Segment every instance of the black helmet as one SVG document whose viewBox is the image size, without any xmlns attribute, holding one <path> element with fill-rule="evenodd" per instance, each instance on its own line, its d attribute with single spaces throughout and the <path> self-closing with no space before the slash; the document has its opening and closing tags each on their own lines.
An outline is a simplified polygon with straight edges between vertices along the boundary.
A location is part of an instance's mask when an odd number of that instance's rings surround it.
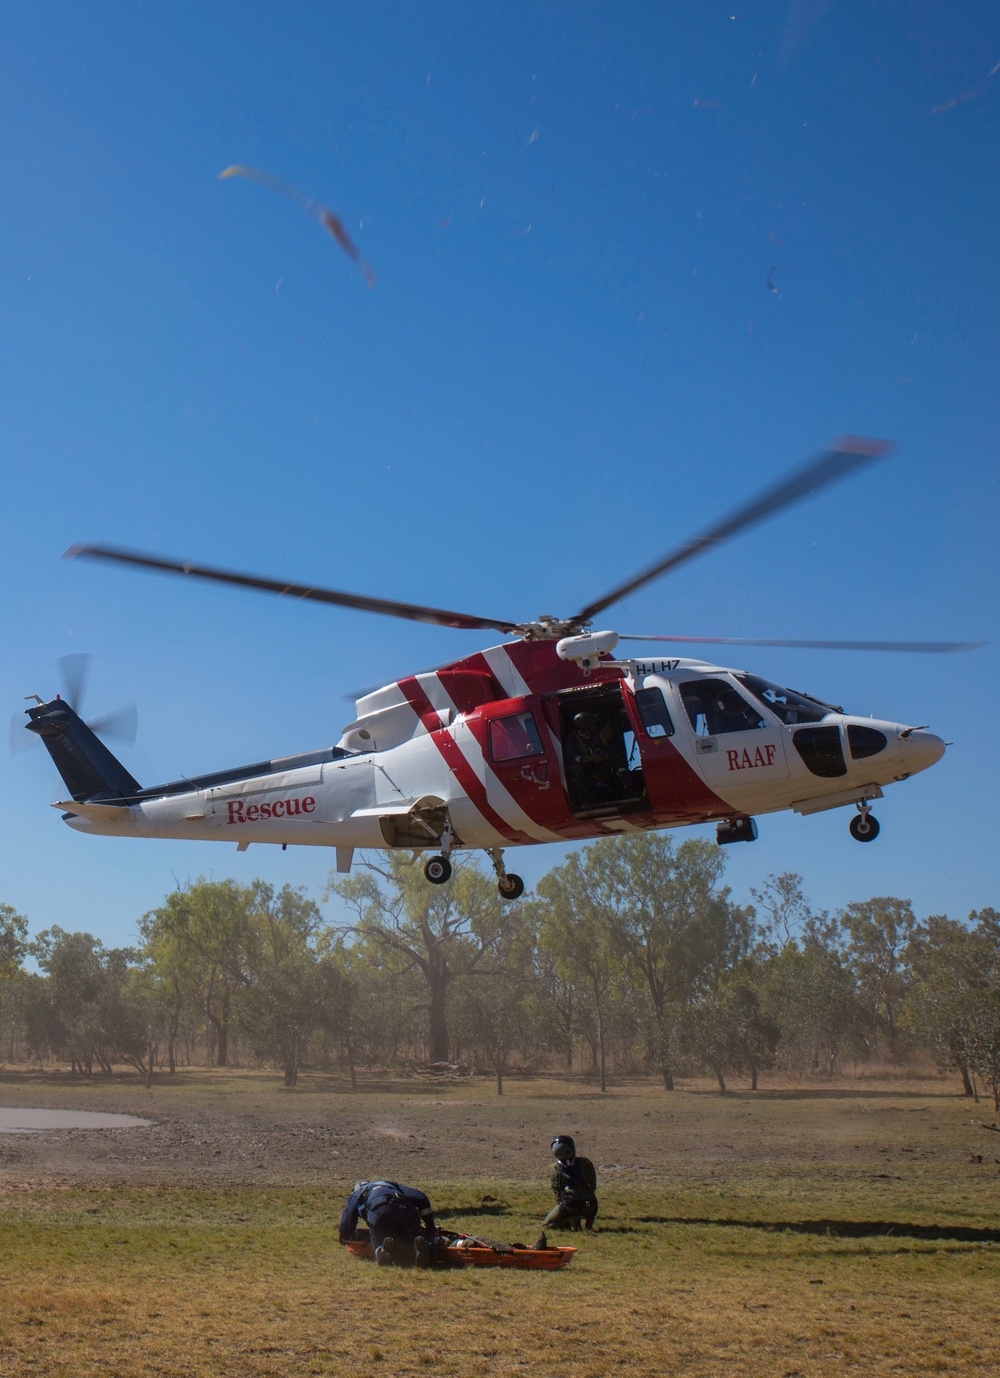
<svg viewBox="0 0 1000 1378">
<path fill-rule="evenodd" d="M 575 1157 L 575 1144 L 572 1137 L 566 1134 L 556 1135 L 551 1144 L 551 1151 L 554 1157 L 562 1161 Z"/>
<path fill-rule="evenodd" d="M 594 714 L 586 711 L 581 711 L 576 714 L 573 720 L 574 725 L 577 730 L 593 730 L 597 724 L 597 719 Z"/>
</svg>

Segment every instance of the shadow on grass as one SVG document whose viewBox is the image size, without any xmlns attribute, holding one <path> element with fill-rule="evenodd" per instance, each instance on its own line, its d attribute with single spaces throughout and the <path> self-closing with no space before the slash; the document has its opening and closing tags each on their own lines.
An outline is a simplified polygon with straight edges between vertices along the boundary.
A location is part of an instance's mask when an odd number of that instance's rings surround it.
<svg viewBox="0 0 1000 1378">
<path fill-rule="evenodd" d="M 435 1210 L 435 1216 L 436 1220 L 461 1219 L 488 1216 L 506 1216 L 512 1213 L 511 1208 L 504 1203 L 491 1204 L 487 1203 L 460 1208 Z"/>
<path fill-rule="evenodd" d="M 1000 1229 L 985 1227 L 942 1226 L 886 1221 L 848 1221 L 827 1219 L 794 1221 L 759 1221 L 694 1217 L 641 1216 L 637 1219 L 644 1224 L 663 1224 L 747 1229 L 771 1233 L 782 1232 L 837 1238 L 898 1238 L 937 1241 L 980 1243 L 1000 1243 Z"/>
</svg>

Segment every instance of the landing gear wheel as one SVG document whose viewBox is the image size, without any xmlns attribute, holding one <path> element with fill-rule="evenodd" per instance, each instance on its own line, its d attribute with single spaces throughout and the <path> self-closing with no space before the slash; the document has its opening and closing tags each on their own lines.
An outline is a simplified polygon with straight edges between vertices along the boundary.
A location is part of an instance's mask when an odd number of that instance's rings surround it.
<svg viewBox="0 0 1000 1378">
<path fill-rule="evenodd" d="M 849 826 L 849 830 L 853 838 L 860 842 L 871 842 L 879 835 L 880 825 L 873 815 L 869 814 L 859 814 L 851 819 Z"/>
<path fill-rule="evenodd" d="M 524 881 L 517 874 L 508 873 L 498 883 L 498 890 L 502 899 L 510 901 L 518 899 L 523 893 L 525 888 Z"/>
<path fill-rule="evenodd" d="M 429 882 L 436 885 L 444 884 L 449 880 L 452 874 L 452 867 L 448 859 L 443 856 L 434 856 L 427 861 L 424 866 L 424 875 Z"/>
</svg>

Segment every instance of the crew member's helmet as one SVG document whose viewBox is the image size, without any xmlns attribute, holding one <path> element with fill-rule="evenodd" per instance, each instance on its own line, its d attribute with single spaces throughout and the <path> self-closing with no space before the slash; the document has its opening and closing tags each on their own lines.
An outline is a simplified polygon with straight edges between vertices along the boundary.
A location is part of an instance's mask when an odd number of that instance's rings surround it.
<svg viewBox="0 0 1000 1378">
<path fill-rule="evenodd" d="M 555 1136 L 551 1145 L 551 1151 L 554 1157 L 561 1161 L 572 1159 L 575 1155 L 575 1143 L 571 1136 L 563 1134 Z"/>
<path fill-rule="evenodd" d="M 581 711 L 574 716 L 573 723 L 577 731 L 593 731 L 597 724 L 597 719 L 594 714 L 586 711 Z"/>
</svg>

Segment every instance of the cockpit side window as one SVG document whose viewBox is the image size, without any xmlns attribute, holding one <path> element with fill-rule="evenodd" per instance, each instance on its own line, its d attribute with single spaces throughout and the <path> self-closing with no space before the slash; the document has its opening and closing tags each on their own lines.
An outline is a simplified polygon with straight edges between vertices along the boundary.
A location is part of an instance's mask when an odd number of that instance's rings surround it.
<svg viewBox="0 0 1000 1378">
<path fill-rule="evenodd" d="M 699 736 L 712 736 L 763 728 L 767 725 L 759 713 L 725 680 L 710 678 L 704 678 L 680 684 L 679 689 L 683 703 L 695 733 Z"/>
<path fill-rule="evenodd" d="M 647 736 L 651 738 L 664 738 L 674 736 L 674 727 L 662 691 L 659 687 L 650 687 L 636 690 L 634 696 L 635 702 Z"/>
<path fill-rule="evenodd" d="M 783 688 L 757 676 L 741 672 L 735 676 L 752 694 L 775 714 L 785 724 L 792 725 L 821 722 L 830 712 L 839 710 L 792 690 Z"/>
</svg>

